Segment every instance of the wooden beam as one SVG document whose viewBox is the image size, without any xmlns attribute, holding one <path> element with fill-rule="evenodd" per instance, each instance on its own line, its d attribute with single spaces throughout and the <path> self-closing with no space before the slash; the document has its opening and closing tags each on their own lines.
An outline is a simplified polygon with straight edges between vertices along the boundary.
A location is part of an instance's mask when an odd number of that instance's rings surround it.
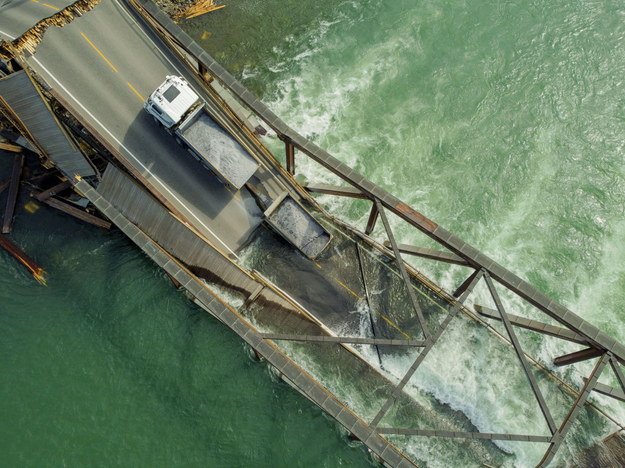
<svg viewBox="0 0 625 468">
<path fill-rule="evenodd" d="M 363 199 L 369 199 L 361 191 L 355 188 L 351 187 L 330 185 L 331 184 L 321 184 L 307 183 L 302 186 L 308 191 L 315 193 L 319 193 L 352 198 Z"/>
<path fill-rule="evenodd" d="M 0 248 L 5 250 L 27 269 L 41 284 L 46 284 L 44 276 L 46 272 L 37 264 L 24 252 L 16 245 L 10 241 L 8 237 L 0 234 Z"/>
<path fill-rule="evenodd" d="M 398 248 L 401 253 L 417 256 L 447 263 L 460 265 L 463 266 L 469 266 L 468 262 L 455 254 L 427 248 L 423 248 L 412 246 L 405 244 L 399 244 Z M 390 242 L 384 242 L 385 247 L 390 247 Z"/>
<path fill-rule="evenodd" d="M 18 153 L 22 151 L 22 148 L 19 146 L 7 143 L 0 142 L 0 150 L 4 150 Z"/>
<path fill-rule="evenodd" d="M 589 345 L 582 335 L 565 328 L 551 325 L 541 322 L 529 319 L 512 314 L 508 314 L 511 323 L 516 326 L 540 333 L 583 345 Z M 487 318 L 500 321 L 501 317 L 496 310 L 478 305 L 477 304 L 473 306 L 478 314 Z"/>
<path fill-rule="evenodd" d="M 89 223 L 102 228 L 107 229 L 111 229 L 111 223 L 71 205 L 52 197 L 44 200 L 44 203 L 65 213 Z"/>
<path fill-rule="evenodd" d="M 603 351 L 597 348 L 591 347 L 582 350 L 571 353 L 557 357 L 553 360 L 554 365 L 559 366 L 564 366 L 594 358 L 599 356 L 603 354 Z"/>
<path fill-rule="evenodd" d="M 2 230 L 3 235 L 11 232 L 13 217 L 19 189 L 21 173 L 23 167 L 24 157 L 22 153 L 19 153 L 15 155 L 11 178 L 8 197 L 7 199 Z"/>
<path fill-rule="evenodd" d="M 70 181 L 66 180 L 54 186 L 35 195 L 35 199 L 42 202 L 51 197 L 59 193 L 68 188 L 72 185 Z"/>
</svg>

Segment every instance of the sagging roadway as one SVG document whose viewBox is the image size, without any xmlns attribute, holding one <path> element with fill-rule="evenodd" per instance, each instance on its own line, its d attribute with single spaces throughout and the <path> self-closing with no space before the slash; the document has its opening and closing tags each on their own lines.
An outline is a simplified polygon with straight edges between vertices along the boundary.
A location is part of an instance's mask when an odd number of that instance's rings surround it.
<svg viewBox="0 0 625 468">
<path fill-rule="evenodd" d="M 213 243 L 231 255 L 242 245 L 261 220 L 261 214 L 253 199 L 245 193 L 235 196 L 154 123 L 142 108 L 145 98 L 169 73 L 184 76 L 192 83 L 193 79 L 166 47 L 157 47 L 159 40 L 139 25 L 129 10 L 117 1 L 102 1 L 91 12 L 61 28 L 53 27 L 49 28 L 42 43 L 38 45 L 35 55 L 28 58 L 28 64 L 74 108 L 78 110 L 96 132 L 113 146 L 140 175 L 172 204 L 174 209 Z M 0 31 L 6 31 L 5 17 L 0 17 Z M 115 33 L 111 34 L 111 24 L 115 24 Z"/>
<path fill-rule="evenodd" d="M 32 56 L 26 58 L 27 63 L 69 106 L 77 111 L 93 132 L 108 143 L 123 159 L 126 166 L 162 197 L 182 221 L 190 225 L 231 257 L 235 258 L 262 220 L 262 214 L 247 189 L 233 194 L 174 142 L 171 137 L 156 126 L 142 108 L 146 96 L 169 74 L 183 75 L 191 84 L 195 79 L 152 31 L 143 27 L 133 11 L 117 0 L 99 2 L 90 13 L 78 18 L 61 28 L 50 28 Z M 353 264 L 360 261 L 355 253 L 347 260 L 339 257 L 357 244 L 345 237 L 333 247 L 342 249 L 332 258 L 328 258 L 319 265 L 299 261 L 287 262 L 284 257 L 278 260 L 286 265 L 279 283 L 297 291 L 311 289 L 304 301 L 304 306 L 321 311 L 332 312 L 330 305 L 340 305 L 333 310 L 343 315 L 356 309 L 358 300 L 367 295 L 360 282 L 350 283 L 342 276 L 331 273 L 358 269 Z M 6 17 L 0 16 L 0 31 L 9 39 L 14 39 L 19 28 L 13 30 Z M 272 242 L 273 237 L 257 236 L 257 242 Z M 297 284 L 292 274 L 294 270 L 303 283 Z M 206 96 L 203 89 L 195 85 L 196 93 Z M 329 268 L 315 274 L 315 268 Z M 313 278 L 322 282 L 315 285 Z M 347 299 L 338 301 L 339 295 Z"/>
<path fill-rule="evenodd" d="M 233 193 L 175 142 L 174 138 L 159 128 L 143 109 L 145 98 L 170 74 L 184 76 L 197 92 L 211 102 L 204 90 L 157 36 L 141 24 L 141 20 L 122 2 L 106 0 L 99 3 L 88 13 L 61 28 L 50 27 L 33 55 L 27 58 L 27 62 L 88 124 L 95 133 L 125 159 L 125 165 L 144 180 L 178 216 L 231 258 L 236 258 L 262 221 L 262 213 L 247 189 Z M 337 239 L 333 248 L 342 250 L 341 261 L 330 258 L 322 265 L 307 261 L 295 252 L 280 259 L 281 267 L 266 265 L 262 268 L 275 274 L 274 279 L 286 286 L 290 294 L 316 315 L 332 321 L 330 317 L 356 310 L 365 293 L 359 277 L 352 278 L 357 261 L 353 243 Z M 405 336 L 405 330 L 395 330 L 399 336 Z M 279 243 L 272 242 L 272 248 L 279 248 Z M 381 316 L 386 317 L 385 310 L 380 310 Z M 0 28 L 6 26 L 0 18 Z M 114 35 L 110 28 L 115 24 Z"/>
</svg>

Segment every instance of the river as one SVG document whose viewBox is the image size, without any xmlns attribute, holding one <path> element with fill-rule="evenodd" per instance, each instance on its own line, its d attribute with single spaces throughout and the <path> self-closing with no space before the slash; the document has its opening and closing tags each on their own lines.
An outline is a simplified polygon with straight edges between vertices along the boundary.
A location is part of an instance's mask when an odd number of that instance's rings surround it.
<svg viewBox="0 0 625 468">
<path fill-rule="evenodd" d="M 478 248 L 611 335 L 625 343 L 624 155 L 625 115 L 625 8 L 620 1 L 507 1 L 379 0 L 306 2 L 291 0 L 231 0 L 225 9 L 181 24 L 189 33 L 290 125 L 378 184 Z M 3 384 L 0 388 L 1 433 L 4 466 L 194 466 L 349 467 L 376 466 L 361 445 L 350 442 L 336 424 L 253 360 L 236 336 L 185 299 L 153 264 L 118 232 L 103 232 L 41 207 L 34 214 L 19 210 L 13 238 L 48 271 L 48 287 L 40 287 L 5 254 L 0 254 L 0 330 Z M 368 215 L 367 205 L 322 196 L 321 203 L 332 212 L 362 227 Z M 458 281 L 458 273 L 425 262 L 418 267 L 449 288 Z M 419 458 L 426 467 L 465 466 L 465 461 L 450 459 L 433 449 Z M 309 180 L 333 182 L 322 169 L 300 158 L 297 167 Z M 587 440 L 571 440 L 563 452 L 572 454 L 608 431 L 608 426 L 594 430 Z M 396 235 L 403 243 L 425 244 L 415 232 L 400 227 Z M 538 341 L 534 350 L 539 357 L 553 356 L 554 342 Z M 521 449 L 512 449 L 517 466 L 530 466 Z M 560 374 L 579 384 L 582 374 L 571 370 Z M 624 408 L 609 406 L 611 412 L 625 422 Z M 477 390 L 476 381 L 467 381 L 467 391 Z M 21 193 L 20 207 L 28 202 L 27 194 Z M 4 164 L 0 180 L 9 172 Z"/>
</svg>

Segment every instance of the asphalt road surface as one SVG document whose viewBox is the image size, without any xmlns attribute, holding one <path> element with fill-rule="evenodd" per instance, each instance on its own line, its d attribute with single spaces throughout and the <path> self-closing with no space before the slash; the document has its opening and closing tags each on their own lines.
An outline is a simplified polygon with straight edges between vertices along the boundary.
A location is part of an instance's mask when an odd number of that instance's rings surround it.
<svg viewBox="0 0 625 468">
<path fill-rule="evenodd" d="M 43 19 L 53 15 L 60 10 L 72 4 L 75 0 L 0 0 L 0 39 L 11 40 L 15 39 L 38 22 Z"/>
<path fill-rule="evenodd" d="M 233 193 L 188 153 L 175 142 L 174 138 L 158 127 L 142 107 L 145 99 L 169 74 L 183 75 L 192 81 L 176 58 L 167 51 L 151 33 L 139 26 L 136 19 L 124 6 L 113 0 L 107 0 L 99 3 L 92 11 L 61 28 L 52 27 L 46 33 L 34 56 L 28 59 L 28 64 L 75 109 L 160 193 L 164 196 L 185 219 L 220 248 L 233 255 L 244 244 L 251 233 L 262 220 L 262 214 L 247 191 Z"/>
<path fill-rule="evenodd" d="M 192 84 L 193 79 L 166 46 L 122 4 L 115 0 L 103 0 L 93 10 L 62 28 L 52 27 L 45 34 L 34 55 L 27 59 L 29 65 L 85 119 L 91 127 L 112 145 L 185 219 L 219 248 L 233 256 L 238 255 L 262 220 L 262 213 L 247 189 L 233 193 L 152 120 L 143 108 L 144 99 L 170 74 L 183 75 Z M 260 250 L 280 255 L 264 255 L 267 259 L 254 266 L 275 280 L 288 291 L 306 308 L 329 323 L 346 323 L 346 311 L 355 311 L 365 295 L 354 243 L 338 233 L 331 246 L 317 262 L 311 262 L 274 235 L 262 236 L 255 243 L 263 244 Z M 390 313 L 391 301 L 383 301 L 377 312 L 382 315 Z M 403 286 L 398 276 L 391 274 L 391 283 Z M 348 322 L 358 322 L 358 316 L 352 314 Z M 395 330 L 401 335 L 404 330 Z"/>
</svg>

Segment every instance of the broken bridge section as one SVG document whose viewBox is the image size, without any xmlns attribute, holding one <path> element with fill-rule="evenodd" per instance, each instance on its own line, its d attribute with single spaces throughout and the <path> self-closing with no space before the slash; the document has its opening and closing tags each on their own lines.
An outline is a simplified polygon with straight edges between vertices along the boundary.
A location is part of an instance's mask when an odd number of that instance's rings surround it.
<svg viewBox="0 0 625 468">
<path fill-rule="evenodd" d="M 71 177 L 75 175 L 82 177 L 94 176 L 96 172 L 89 162 L 70 140 L 68 135 L 41 96 L 27 73 L 22 70 L 0 80 L 0 110 L 11 122 L 30 136 L 30 140 L 36 145 L 42 155 L 47 156 L 66 176 Z"/>
<path fill-rule="evenodd" d="M 63 129 L 41 125 L 34 114 L 27 123 L 29 109 L 20 108 L 20 100 L 4 106 L 18 126 L 22 126 L 86 196 L 161 267 L 165 269 L 204 308 L 236 332 L 275 367 L 283 378 L 344 426 L 390 466 L 412 466 L 420 462 L 422 453 L 435 444 L 441 453 L 456 451 L 453 442 L 463 439 L 461 450 L 470 451 L 473 460 L 499 465 L 510 461 L 498 443 L 541 444 L 540 467 L 549 463 L 585 406 L 592 390 L 620 399 L 625 388 L 622 368 L 625 350 L 621 345 L 430 220 L 375 185 L 289 128 L 218 64 L 150 2 L 138 1 L 136 6 L 161 24 L 156 26 L 166 43 L 197 70 L 198 79 L 207 79 L 206 88 L 217 89 L 209 80 L 217 81 L 278 135 L 285 144 L 287 172 L 269 158 L 262 159 L 268 168 L 266 178 L 257 185 L 281 180 L 292 192 L 304 192 L 294 181 L 296 150 L 347 182 L 350 187 L 313 186 L 314 191 L 369 200 L 372 210 L 364 234 L 322 212 L 310 197 L 302 196 L 325 226 L 335 234 L 334 248 L 312 263 L 302 261 L 267 234 L 256 237 L 271 249 L 261 249 L 262 255 L 274 254 L 280 264 L 289 266 L 285 281 L 271 281 L 222 252 L 165 208 L 161 193 L 149 193 L 145 183 L 110 165 L 99 186 L 81 179 L 90 172 L 80 173 L 78 158 L 69 157 L 76 152 L 69 141 L 57 148 L 45 146 L 47 129 L 58 138 Z M 505 371 L 516 366 L 531 404 L 541 426 L 536 431 L 475 423 L 471 413 L 456 409 L 432 387 L 423 386 L 429 371 L 437 366 L 430 361 L 458 335 L 459 327 L 490 333 L 463 304 L 480 286 L 488 291 L 492 308 L 483 307 L 491 320 L 504 326 L 501 336 L 511 357 L 497 364 Z M 571 390 L 568 401 L 558 394 L 557 403 L 566 402 L 565 411 L 556 408 L 546 389 L 544 373 L 537 372 L 538 363 L 527 356 L 518 327 L 583 345 L 586 349 L 556 358 L 557 365 L 599 358 L 581 390 Z M 470 270 L 453 295 L 443 292 L 404 261 L 403 254 L 459 265 Z M 392 215 L 434 240 L 443 250 L 401 245 L 394 236 Z M 498 295 L 511 291 L 560 326 L 507 313 L 508 303 Z M 387 238 L 386 248 L 369 237 L 380 218 Z M 619 388 L 598 383 L 598 378 L 609 364 Z M 296 279 L 308 279 L 309 295 L 297 297 L 301 288 L 292 286 Z M 262 154 L 262 144 L 249 135 L 241 139 Z M 346 305 L 368 304 L 363 312 L 350 310 Z M 462 358 L 463 353 L 475 355 L 468 346 L 452 358 Z M 450 359 L 436 370 L 444 375 Z M 215 101 L 214 105 L 236 114 L 232 109 Z M 308 277 L 303 276 L 302 264 L 309 268 Z M 19 50 L 30 50 L 25 40 Z M 277 269 L 265 267 L 265 275 Z M 345 326 L 366 324 L 363 328 Z M 79 1 L 75 5 L 95 3 Z"/>
</svg>

